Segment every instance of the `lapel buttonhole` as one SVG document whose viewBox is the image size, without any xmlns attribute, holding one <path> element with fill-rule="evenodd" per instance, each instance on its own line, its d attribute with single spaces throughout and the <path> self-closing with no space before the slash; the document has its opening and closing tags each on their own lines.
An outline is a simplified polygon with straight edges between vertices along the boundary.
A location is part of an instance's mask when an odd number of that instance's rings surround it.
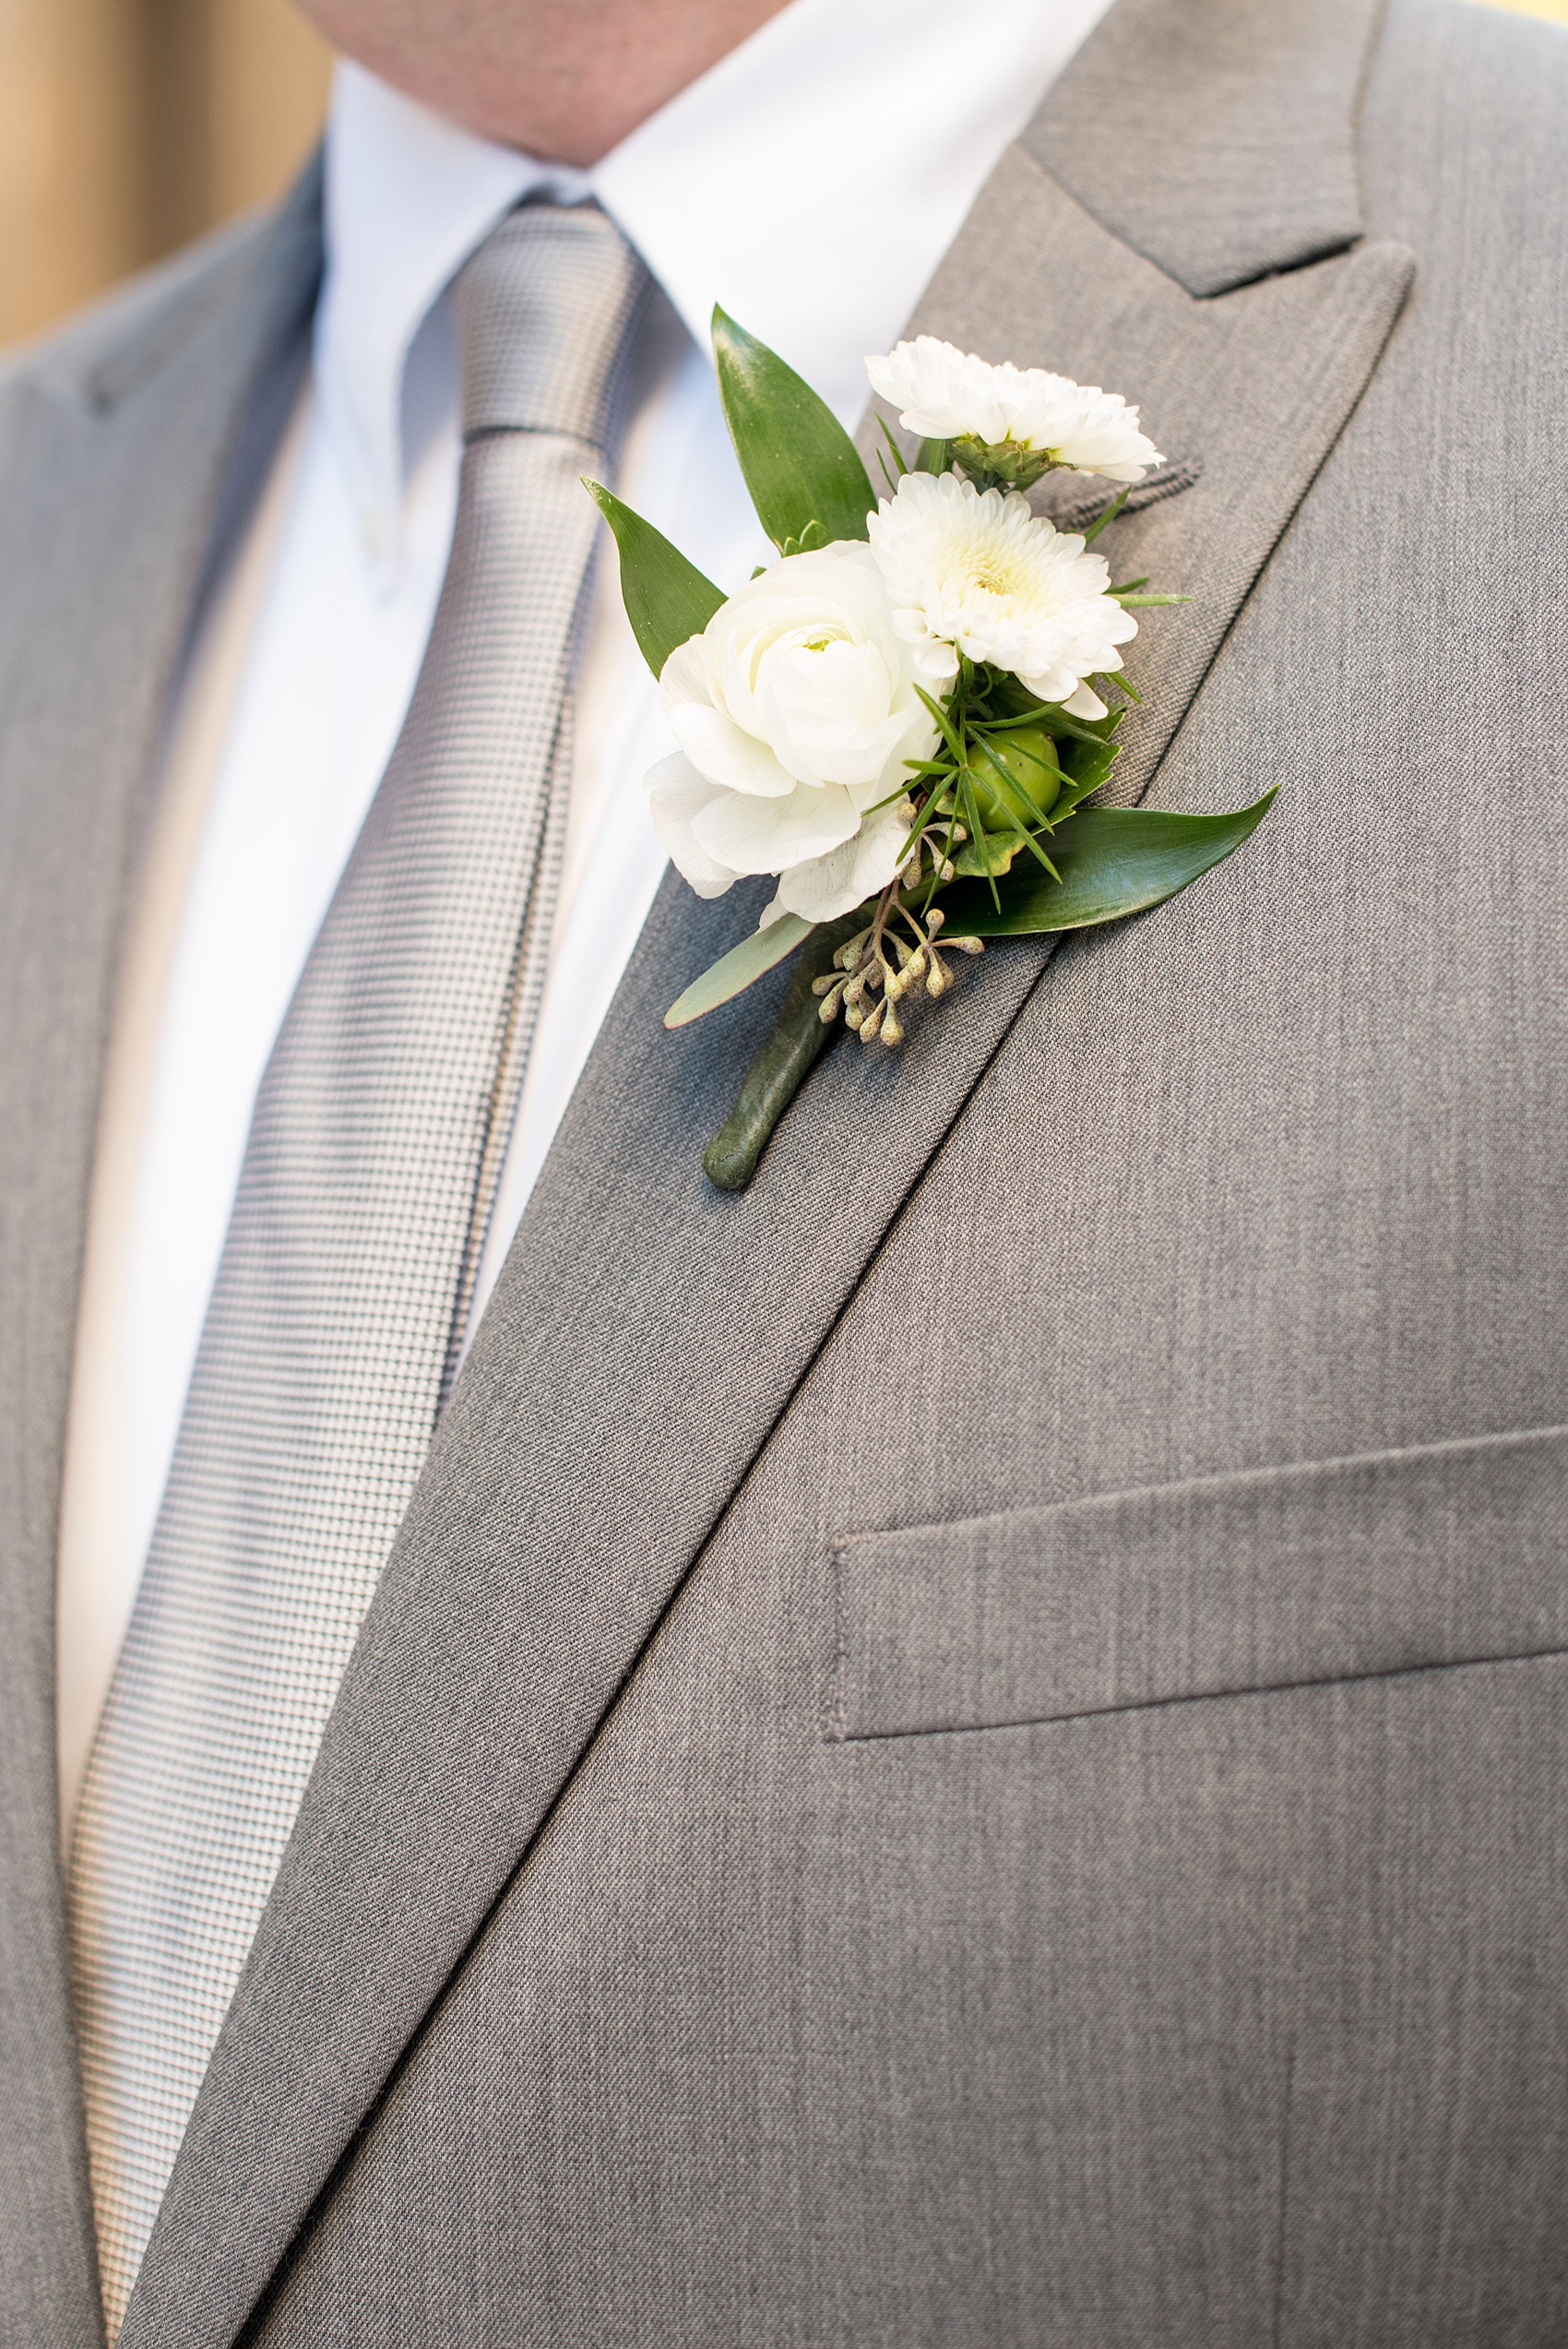
<svg viewBox="0 0 1568 2349">
<path fill-rule="evenodd" d="M 1029 495 L 1030 507 L 1063 531 L 1079 531 L 1090 526 L 1121 494 L 1121 484 L 1102 479 L 1064 472 L 1047 473 Z M 1201 456 L 1162 460 L 1129 490 L 1120 511 L 1126 516 L 1178 495 L 1195 484 L 1205 472 Z"/>
</svg>

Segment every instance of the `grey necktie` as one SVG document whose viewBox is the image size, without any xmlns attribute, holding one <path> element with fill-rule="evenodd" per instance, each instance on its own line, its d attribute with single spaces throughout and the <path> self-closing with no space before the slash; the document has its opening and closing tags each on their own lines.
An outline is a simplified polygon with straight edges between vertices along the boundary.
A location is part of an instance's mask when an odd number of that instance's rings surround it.
<svg viewBox="0 0 1568 2349">
<path fill-rule="evenodd" d="M 200 2082 L 256 1926 L 363 1614 L 421 1468 L 455 1364 L 542 984 L 566 806 L 569 653 L 598 520 L 578 475 L 606 467 L 621 374 L 647 273 L 597 209 L 526 205 L 503 221 L 460 273 L 453 300 L 463 369 L 464 447 L 454 543 L 431 638 L 403 731 L 294 995 L 265 1074 L 160 1514 L 78 1806 L 68 1885 L 90 2149 L 110 2334 L 116 2331 Z"/>
</svg>

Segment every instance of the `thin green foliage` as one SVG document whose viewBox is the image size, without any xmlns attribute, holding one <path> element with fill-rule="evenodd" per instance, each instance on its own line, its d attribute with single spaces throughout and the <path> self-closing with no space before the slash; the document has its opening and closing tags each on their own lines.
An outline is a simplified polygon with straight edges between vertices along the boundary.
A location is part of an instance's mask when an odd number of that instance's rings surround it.
<svg viewBox="0 0 1568 2349">
<path fill-rule="evenodd" d="M 895 471 L 899 478 L 905 477 L 909 470 L 896 438 L 885 417 L 879 416 L 877 421 L 894 461 Z"/>
<path fill-rule="evenodd" d="M 1130 494 L 1131 484 L 1123 487 L 1113 500 L 1083 533 L 1085 547 L 1091 546 L 1108 525 L 1122 510 Z"/>
</svg>

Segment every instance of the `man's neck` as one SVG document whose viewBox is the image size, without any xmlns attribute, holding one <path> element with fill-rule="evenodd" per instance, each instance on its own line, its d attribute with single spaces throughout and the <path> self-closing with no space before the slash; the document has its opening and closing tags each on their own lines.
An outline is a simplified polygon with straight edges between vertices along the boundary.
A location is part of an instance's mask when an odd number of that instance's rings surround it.
<svg viewBox="0 0 1568 2349">
<path fill-rule="evenodd" d="M 601 0 L 590 10 L 571 0 L 417 0 L 390 9 L 380 0 L 303 0 L 303 8 L 336 47 L 402 91 L 481 137 L 552 161 L 587 169 L 779 11 L 783 0 Z"/>
</svg>

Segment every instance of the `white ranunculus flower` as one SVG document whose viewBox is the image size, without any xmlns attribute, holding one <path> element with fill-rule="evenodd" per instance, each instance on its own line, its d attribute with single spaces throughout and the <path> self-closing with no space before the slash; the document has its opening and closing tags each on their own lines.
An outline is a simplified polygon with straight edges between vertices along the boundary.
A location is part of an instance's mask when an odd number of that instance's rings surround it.
<svg viewBox="0 0 1568 2349">
<path fill-rule="evenodd" d="M 781 560 L 725 602 L 703 632 L 672 651 L 659 676 L 660 699 L 682 748 L 647 776 L 654 825 L 671 860 L 701 896 L 719 896 L 743 875 L 778 874 L 780 888 L 765 919 L 788 910 L 814 922 L 835 919 L 891 881 L 911 817 L 903 796 L 880 808 L 908 780 L 907 761 L 929 757 L 938 737 L 934 721 L 918 698 L 916 648 L 898 628 L 876 559 L 863 543 L 839 543 Z"/>
<path fill-rule="evenodd" d="M 871 543 L 895 610 L 894 627 L 909 643 L 929 691 L 945 688 L 956 673 L 959 653 L 1013 673 L 1042 701 L 1063 703 L 1080 717 L 1104 715 L 1104 706 L 1083 681 L 1122 666 L 1118 647 L 1136 635 L 1137 622 L 1107 592 L 1110 572 L 1102 556 L 1086 551 L 1082 536 L 1062 532 L 1032 514 L 1023 495 L 993 489 L 981 493 L 957 477 L 910 473 L 870 519 Z"/>
<path fill-rule="evenodd" d="M 1138 411 L 1118 396 L 1039 369 L 1021 370 L 1008 364 L 992 364 L 931 336 L 902 342 L 887 356 L 866 359 L 873 388 L 898 411 L 904 427 L 929 438 L 951 441 L 968 439 L 992 447 L 1010 444 L 1037 451 L 1055 465 L 1130 484 L 1138 482 L 1161 456 L 1138 426 Z"/>
</svg>

